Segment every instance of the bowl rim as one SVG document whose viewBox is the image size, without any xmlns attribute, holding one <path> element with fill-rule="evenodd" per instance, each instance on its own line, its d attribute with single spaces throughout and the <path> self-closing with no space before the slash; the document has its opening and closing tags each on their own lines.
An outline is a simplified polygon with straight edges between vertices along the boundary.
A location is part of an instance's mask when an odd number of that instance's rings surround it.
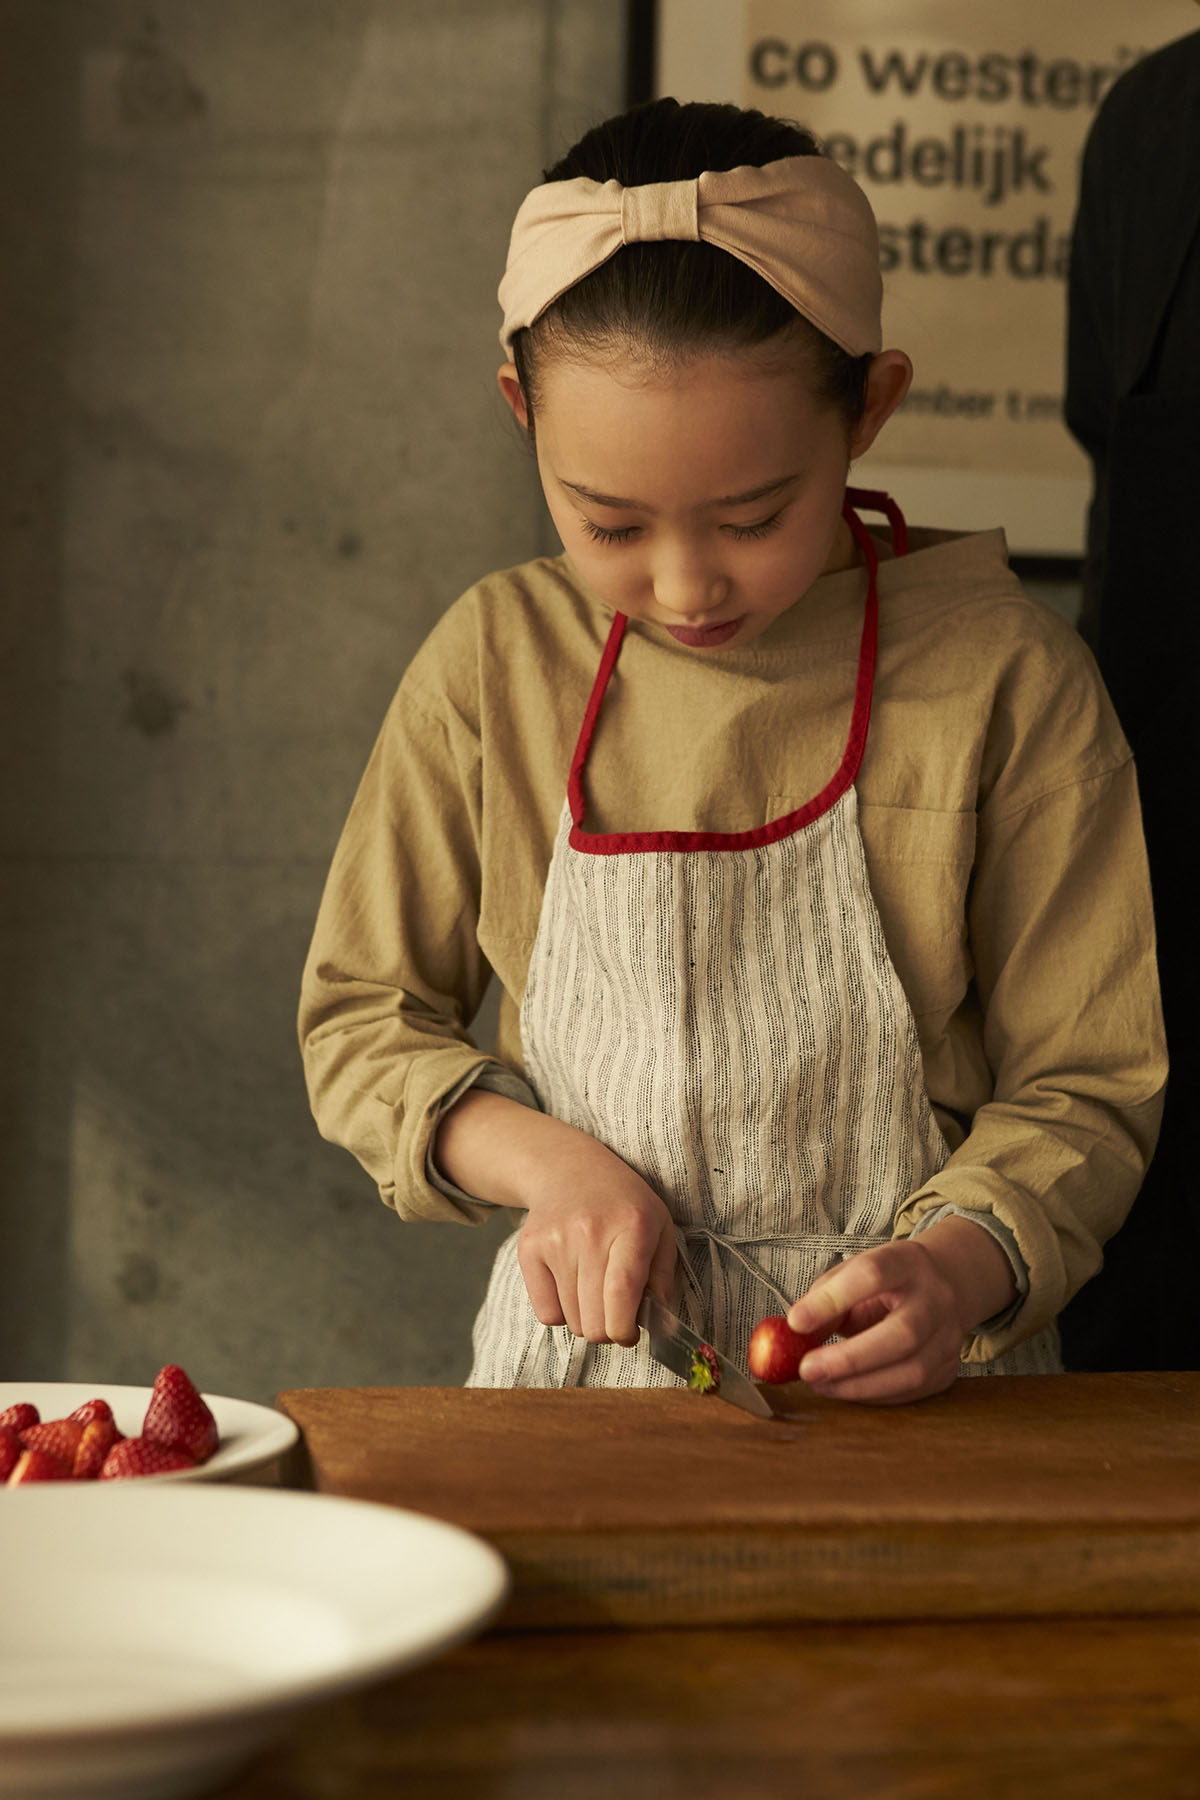
<svg viewBox="0 0 1200 1800">
<path fill-rule="evenodd" d="M 132 1736 L 165 1735 L 213 1724 L 232 1725 L 324 1700 L 434 1659 L 489 1628 L 510 1595 L 513 1578 L 504 1557 L 487 1540 L 445 1519 L 384 1503 L 298 1490 L 219 1484 L 178 1483 L 155 1485 L 115 1483 L 104 1486 L 114 1507 L 167 1506 L 205 1510 L 212 1504 L 256 1510 L 281 1508 L 337 1510 L 415 1525 L 430 1535 L 454 1540 L 474 1557 L 487 1596 L 415 1646 L 369 1648 L 324 1671 L 272 1680 L 246 1697 L 173 1702 L 161 1715 L 104 1722 L 56 1723 L 43 1727 L 0 1727 L 0 1752 L 26 1752 L 41 1746 L 114 1742 Z M 72 1484 L 30 1484 L 23 1492 L 43 1495 L 52 1509 Z"/>
</svg>

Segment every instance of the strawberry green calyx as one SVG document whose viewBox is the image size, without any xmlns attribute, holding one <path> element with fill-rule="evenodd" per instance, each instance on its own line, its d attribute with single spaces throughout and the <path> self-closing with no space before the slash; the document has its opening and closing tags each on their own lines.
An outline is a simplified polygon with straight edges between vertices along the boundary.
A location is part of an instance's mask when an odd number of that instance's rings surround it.
<svg viewBox="0 0 1200 1800">
<path fill-rule="evenodd" d="M 717 1392 L 720 1385 L 720 1373 L 717 1355 L 710 1345 L 702 1343 L 695 1349 L 688 1378 L 688 1389 L 704 1394 Z"/>
</svg>

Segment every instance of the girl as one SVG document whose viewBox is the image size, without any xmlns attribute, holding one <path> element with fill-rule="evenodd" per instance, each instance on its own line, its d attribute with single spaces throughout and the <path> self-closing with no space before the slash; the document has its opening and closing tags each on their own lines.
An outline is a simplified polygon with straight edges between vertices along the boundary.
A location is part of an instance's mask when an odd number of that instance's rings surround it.
<svg viewBox="0 0 1200 1800">
<path fill-rule="evenodd" d="M 524 1216 L 499 1253 L 475 1330 L 471 1385 L 675 1385 L 640 1339 L 634 1315 L 647 1286 L 735 1359 L 764 1311 L 831 1339 L 805 1357 L 802 1379 L 845 1400 L 906 1401 L 944 1388 L 958 1375 L 1059 1369 L 1055 1319 L 1127 1212 L 1153 1148 L 1165 1075 L 1148 890 L 1133 765 L 1091 661 L 1072 629 L 1027 599 L 1007 568 L 1002 534 L 912 533 L 886 497 L 846 488 L 849 463 L 871 446 L 909 387 L 909 358 L 882 345 L 876 226 L 864 194 L 803 130 L 751 111 L 660 100 L 592 130 L 522 203 L 501 288 L 504 398 L 529 438 L 564 553 L 485 578 L 447 612 L 404 675 L 336 851 L 305 974 L 300 1025 L 310 1096 L 322 1133 L 352 1149 L 402 1217 L 480 1220 L 497 1203 Z M 482 1055 L 467 1032 L 493 970 L 503 986 L 498 1052 Z"/>
</svg>

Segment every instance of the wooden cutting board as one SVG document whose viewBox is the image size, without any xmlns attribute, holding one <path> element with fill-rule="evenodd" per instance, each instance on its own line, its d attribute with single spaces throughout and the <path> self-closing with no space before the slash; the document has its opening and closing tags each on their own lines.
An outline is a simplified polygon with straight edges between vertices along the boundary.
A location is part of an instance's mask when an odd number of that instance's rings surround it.
<svg viewBox="0 0 1200 1800">
<path fill-rule="evenodd" d="M 449 1520 L 489 1539 L 508 1559 L 515 1581 L 506 1626 L 699 1624 L 779 1621 L 1200 1612 L 1200 1372 L 961 1379 L 941 1397 L 899 1408 L 859 1408 L 789 1388 L 794 1410 L 786 1420 L 758 1421 L 717 1399 L 678 1390 L 308 1389 L 280 1393 L 277 1403 L 303 1433 L 286 1479 L 325 1492 L 399 1505 Z"/>
</svg>

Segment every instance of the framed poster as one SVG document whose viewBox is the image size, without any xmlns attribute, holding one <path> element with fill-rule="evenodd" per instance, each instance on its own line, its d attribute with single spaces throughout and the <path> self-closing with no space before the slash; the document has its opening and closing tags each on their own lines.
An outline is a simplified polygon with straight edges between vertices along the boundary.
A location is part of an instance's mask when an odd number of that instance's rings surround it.
<svg viewBox="0 0 1200 1800">
<path fill-rule="evenodd" d="M 916 368 L 912 390 L 873 453 L 854 466 L 856 482 L 889 489 L 914 521 L 961 529 L 1005 526 L 1011 551 L 1021 557 L 1079 557 L 1084 540 L 1091 467 L 1062 422 L 1067 264 L 1081 150 L 1096 107 L 1118 75 L 1149 51 L 1197 27 L 1194 0 L 1089 0 L 1086 6 L 1048 5 L 1042 0 L 805 0 L 657 0 L 632 9 L 630 69 L 635 96 L 729 101 L 792 119 L 810 128 L 864 187 L 879 220 L 884 286 L 884 342 L 907 350 Z"/>
</svg>

